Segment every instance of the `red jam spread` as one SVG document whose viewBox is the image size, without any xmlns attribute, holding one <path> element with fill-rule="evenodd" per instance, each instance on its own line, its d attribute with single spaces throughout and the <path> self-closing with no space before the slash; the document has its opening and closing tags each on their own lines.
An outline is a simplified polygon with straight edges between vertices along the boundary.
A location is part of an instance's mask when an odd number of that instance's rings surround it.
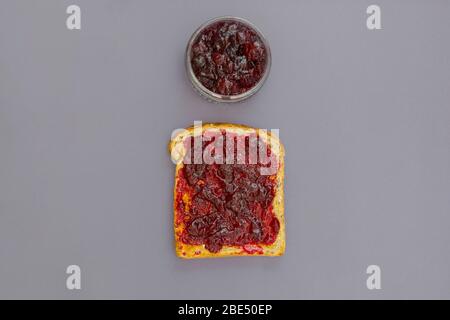
<svg viewBox="0 0 450 320">
<path fill-rule="evenodd" d="M 245 164 L 187 164 L 179 171 L 176 200 L 177 224 L 181 223 L 185 226 L 180 238 L 183 243 L 194 245 L 205 245 L 205 248 L 211 252 L 216 253 L 225 245 L 230 246 L 241 246 L 244 252 L 262 254 L 262 248 L 258 246 L 271 244 L 275 241 L 281 225 L 272 210 L 272 202 L 275 196 L 276 182 L 276 174 L 270 175 L 262 175 L 259 169 L 270 164 L 249 164 L 249 157 L 245 156 Z M 202 141 L 202 147 L 203 151 L 209 144 L 214 143 L 214 139 L 210 141 Z M 236 160 L 237 147 L 237 136 L 234 136 L 234 155 Z M 248 156 L 249 138 L 245 137 L 246 153 Z M 186 204 L 184 200 L 185 194 L 189 195 L 190 203 Z M 193 145 L 193 137 L 185 143 Z M 271 150 L 264 145 L 269 156 Z M 223 153 L 226 157 L 226 150 L 224 145 Z M 226 134 L 222 130 L 222 135 Z"/>
<path fill-rule="evenodd" d="M 232 21 L 219 21 L 205 28 L 198 36 L 193 43 L 191 53 L 191 63 L 194 74 L 204 87 L 215 93 L 223 95 L 236 95 L 241 94 L 249 90 L 257 84 L 264 74 L 267 62 L 267 58 L 266 49 L 261 38 L 254 29 L 240 22 Z"/>
</svg>

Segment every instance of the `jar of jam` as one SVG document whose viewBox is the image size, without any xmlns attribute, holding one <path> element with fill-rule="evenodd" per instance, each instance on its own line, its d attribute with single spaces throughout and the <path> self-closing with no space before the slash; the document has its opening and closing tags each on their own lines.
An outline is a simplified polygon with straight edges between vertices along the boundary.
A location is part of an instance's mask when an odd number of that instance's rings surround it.
<svg viewBox="0 0 450 320">
<path fill-rule="evenodd" d="M 188 76 L 194 88 L 204 97 L 213 102 L 238 102 L 248 98 L 257 92 L 263 85 L 269 73 L 271 65 L 271 55 L 269 45 L 262 33 L 251 23 L 243 18 L 225 16 L 213 19 L 200 26 L 193 34 L 188 43 L 186 51 L 186 67 Z"/>
</svg>

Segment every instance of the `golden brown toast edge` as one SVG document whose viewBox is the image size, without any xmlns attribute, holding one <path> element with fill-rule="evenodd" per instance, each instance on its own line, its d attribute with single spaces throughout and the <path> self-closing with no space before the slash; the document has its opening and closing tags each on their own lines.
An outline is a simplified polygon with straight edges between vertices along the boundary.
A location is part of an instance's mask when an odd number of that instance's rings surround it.
<svg viewBox="0 0 450 320">
<path fill-rule="evenodd" d="M 263 254 L 252 254 L 245 251 L 240 247 L 234 246 L 225 246 L 217 253 L 213 253 L 204 248 L 204 245 L 189 245 L 181 242 L 178 235 L 183 231 L 184 225 L 176 225 L 176 200 L 179 171 L 183 168 L 184 164 L 179 160 L 175 169 L 174 198 L 173 202 L 174 218 L 175 249 L 178 257 L 187 259 L 202 258 L 212 258 L 238 256 L 280 256 L 284 254 L 285 248 L 285 229 L 284 206 L 284 161 L 285 149 L 278 137 L 272 135 L 267 130 L 267 136 L 271 138 L 272 148 L 278 159 L 279 165 L 276 177 L 277 184 L 273 201 L 273 211 L 280 224 L 280 230 L 274 243 L 270 245 L 259 245 L 263 250 Z M 194 126 L 185 129 L 173 137 L 169 143 L 169 153 L 176 159 L 183 159 L 185 152 L 183 141 L 188 137 L 194 135 Z M 258 129 L 243 125 L 224 123 L 202 123 L 202 132 L 209 130 L 218 130 L 222 129 L 240 134 L 251 132 Z M 278 150 L 279 154 L 275 151 Z"/>
</svg>

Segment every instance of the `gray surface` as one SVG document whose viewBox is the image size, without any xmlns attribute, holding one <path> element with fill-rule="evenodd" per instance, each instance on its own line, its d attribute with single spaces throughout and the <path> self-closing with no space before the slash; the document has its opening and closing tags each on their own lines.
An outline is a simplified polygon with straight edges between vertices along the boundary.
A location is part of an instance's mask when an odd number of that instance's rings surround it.
<svg viewBox="0 0 450 320">
<path fill-rule="evenodd" d="M 450 298 L 450 59 L 450 1 L 376 1 L 382 8 L 382 31 L 368 31 L 365 26 L 365 9 L 372 1 L 119 1 L 76 1 L 82 8 L 82 31 L 68 31 L 65 26 L 67 1 L 4 1 L 0 4 L 0 298 L 414 298 Z M 262 128 L 278 128 L 287 150 L 286 175 L 287 252 L 283 258 L 240 258 L 193 261 L 177 260 L 171 239 L 173 167 L 165 148 L 173 129 L 190 125 L 194 120 L 239 122 Z M 267 83 L 256 96 L 239 106 L 210 105 L 195 94 L 184 76 L 183 55 L 186 41 L 197 26 L 211 17 L 229 14 L 244 16 L 259 26 L 268 37 L 273 51 L 273 67 Z M 72 263 L 82 267 L 82 291 L 70 291 L 65 288 L 65 268 Z M 382 266 L 382 291 L 367 291 L 365 268 L 372 263 Z"/>
</svg>

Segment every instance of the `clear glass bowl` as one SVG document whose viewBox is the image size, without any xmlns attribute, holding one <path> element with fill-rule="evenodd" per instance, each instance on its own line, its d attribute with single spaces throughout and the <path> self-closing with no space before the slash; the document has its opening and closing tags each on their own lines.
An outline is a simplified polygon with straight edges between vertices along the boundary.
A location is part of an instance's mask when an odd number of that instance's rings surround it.
<svg viewBox="0 0 450 320">
<path fill-rule="evenodd" d="M 266 39 L 259 29 L 250 22 L 242 18 L 230 16 L 221 16 L 208 21 L 200 26 L 192 35 L 187 45 L 186 52 L 186 62 L 185 60 L 187 74 L 194 88 L 205 98 L 210 101 L 221 103 L 230 103 L 239 102 L 248 98 L 255 94 L 263 85 L 267 78 L 271 67 L 271 54 L 269 45 Z M 222 95 L 214 92 L 205 87 L 197 78 L 193 70 L 191 63 L 191 49 L 198 36 L 202 33 L 204 29 L 215 23 L 223 21 L 232 21 L 240 23 L 252 29 L 260 38 L 265 48 L 266 58 L 266 64 L 263 75 L 255 85 L 250 89 L 243 93 L 235 95 Z"/>
</svg>

